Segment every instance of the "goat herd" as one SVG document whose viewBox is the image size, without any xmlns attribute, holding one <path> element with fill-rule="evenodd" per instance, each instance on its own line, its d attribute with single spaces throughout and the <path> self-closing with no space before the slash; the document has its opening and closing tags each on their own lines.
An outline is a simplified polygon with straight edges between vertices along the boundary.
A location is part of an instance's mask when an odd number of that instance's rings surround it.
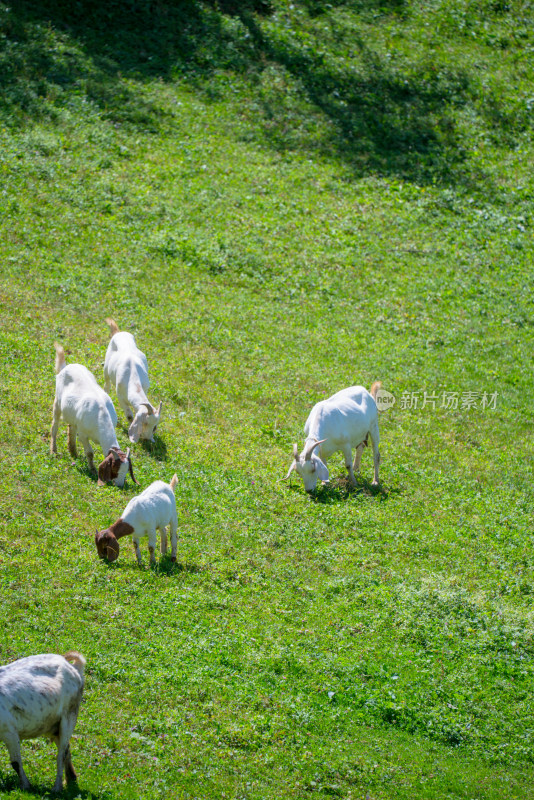
<svg viewBox="0 0 534 800">
<path fill-rule="evenodd" d="M 105 389 L 100 387 L 92 373 L 80 364 L 66 365 L 64 349 L 56 344 L 56 392 L 53 407 L 50 449 L 53 454 L 57 452 L 56 441 L 60 418 L 68 424 L 68 450 L 76 458 L 76 436 L 81 441 L 90 469 L 95 471 L 91 441 L 99 442 L 105 457 L 98 467 L 98 486 L 110 481 L 122 488 L 129 473 L 136 484 L 129 448 L 123 453 L 116 436 L 117 414 L 108 393 L 113 382 L 119 402 L 130 424 L 128 434 L 132 444 L 143 438 L 152 441 L 161 416 L 161 401 L 157 409 L 147 399 L 149 384 L 147 360 L 130 333 L 119 330 L 114 320 L 107 319 L 111 334 L 104 365 Z M 65 655 L 43 654 L 22 658 L 0 668 L 0 737 L 7 746 L 12 767 L 18 775 L 22 789 L 27 790 L 30 784 L 22 766 L 20 739 L 50 737 L 57 745 L 57 767 L 54 791 L 62 791 L 64 770 L 67 782 L 76 781 L 69 744 L 76 722 L 84 684 L 85 659 L 79 652 L 69 651 Z M 325 483 L 330 479 L 326 461 L 336 451 L 342 451 L 351 483 L 355 484 L 355 473 L 359 470 L 362 453 L 370 436 L 373 448 L 374 486 L 379 482 L 378 417 L 376 399 L 381 384 L 375 381 L 370 392 L 360 386 L 347 388 L 314 405 L 305 424 L 305 444 L 302 453 L 294 444 L 293 461 L 286 477 L 295 471 L 302 477 L 306 492 L 314 492 L 318 481 Z M 147 537 L 151 564 L 155 562 L 158 529 L 161 537 L 161 554 L 167 553 L 166 527 L 170 528 L 172 561 L 176 561 L 178 523 L 174 492 L 178 479 L 174 474 L 169 484 L 158 479 L 129 502 L 120 518 L 107 529 L 96 532 L 95 543 L 99 557 L 112 561 L 119 556 L 119 538 L 132 536 L 138 562 L 141 566 L 140 538 Z M 357 452 L 352 463 L 352 448 Z"/>
</svg>

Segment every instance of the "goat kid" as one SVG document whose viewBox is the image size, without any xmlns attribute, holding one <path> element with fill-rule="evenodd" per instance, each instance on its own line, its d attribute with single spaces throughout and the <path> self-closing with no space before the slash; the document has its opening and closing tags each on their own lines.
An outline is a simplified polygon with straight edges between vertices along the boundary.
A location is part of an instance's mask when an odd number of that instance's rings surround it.
<svg viewBox="0 0 534 800">
<path fill-rule="evenodd" d="M 0 738 L 8 748 L 11 765 L 19 777 L 21 790 L 27 790 L 31 787 L 22 765 L 20 740 L 47 737 L 53 740 L 57 747 L 57 771 L 53 791 L 61 792 L 63 769 L 68 783 L 76 781 L 76 775 L 72 763 L 69 742 L 75 727 L 84 686 L 85 658 L 79 653 L 70 650 L 64 655 L 44 654 L 25 657 L 0 668 Z"/>
<path fill-rule="evenodd" d="M 161 555 L 167 554 L 167 539 L 166 526 L 170 525 L 171 543 L 171 561 L 176 562 L 177 542 L 177 515 L 174 491 L 178 481 L 175 473 L 169 485 L 159 479 L 148 486 L 144 491 L 129 502 L 120 518 L 108 528 L 101 531 L 96 531 L 95 539 L 98 555 L 112 562 L 119 556 L 119 539 L 131 534 L 139 567 L 143 564 L 139 544 L 141 538 L 148 537 L 148 546 L 151 565 L 155 564 L 155 550 L 157 542 L 157 529 L 161 535 Z"/>
<path fill-rule="evenodd" d="M 341 451 L 344 455 L 346 468 L 352 485 L 356 485 L 354 473 L 359 471 L 362 453 L 370 435 L 372 441 L 374 464 L 374 476 L 373 485 L 379 485 L 379 464 L 380 460 L 379 447 L 378 412 L 376 402 L 376 394 L 382 383 L 376 381 L 368 392 L 363 386 L 355 386 L 344 389 L 325 400 L 319 402 L 312 408 L 304 428 L 306 439 L 303 451 L 299 455 L 298 446 L 294 444 L 294 459 L 286 478 L 295 470 L 302 478 L 307 492 L 314 492 L 318 479 L 326 483 L 329 479 L 329 473 L 326 462 L 334 452 Z M 352 463 L 352 447 L 357 449 Z"/>
<path fill-rule="evenodd" d="M 55 370 L 56 374 L 56 392 L 53 407 L 50 450 L 52 454 L 57 453 L 57 433 L 61 416 L 68 425 L 68 449 L 73 458 L 77 458 L 76 435 L 81 440 L 90 470 L 95 471 L 93 458 L 94 454 L 89 440 L 99 442 L 105 457 L 98 469 L 98 485 L 104 485 L 106 481 L 112 481 L 117 487 L 123 487 L 128 471 L 134 483 L 137 483 L 133 473 L 129 448 L 125 454 L 118 444 L 115 431 L 117 416 L 112 402 L 108 394 L 98 385 L 94 376 L 85 366 L 78 364 L 66 365 L 64 348 L 56 344 Z"/>
<path fill-rule="evenodd" d="M 130 424 L 128 432 L 130 440 L 135 444 L 140 438 L 154 442 L 154 433 L 160 421 L 162 402 L 161 400 L 156 411 L 146 396 L 149 387 L 148 366 L 145 354 L 137 348 L 134 336 L 128 332 L 120 331 L 115 321 L 109 317 L 106 321 L 110 329 L 111 338 L 106 353 L 104 368 L 105 389 L 108 393 L 113 381 L 119 402 Z"/>
</svg>

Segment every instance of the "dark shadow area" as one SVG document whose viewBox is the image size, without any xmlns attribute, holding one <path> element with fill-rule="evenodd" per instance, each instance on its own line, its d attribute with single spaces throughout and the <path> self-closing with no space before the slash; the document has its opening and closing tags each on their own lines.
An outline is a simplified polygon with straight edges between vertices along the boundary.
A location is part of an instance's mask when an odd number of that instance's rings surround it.
<svg viewBox="0 0 534 800">
<path fill-rule="evenodd" d="M 162 556 L 153 568 L 154 572 L 160 575 L 168 576 L 182 573 L 197 574 L 204 571 L 204 567 L 192 563 L 172 562 L 171 557 L 169 554 Z"/>
<path fill-rule="evenodd" d="M 353 49 L 358 52 L 360 65 L 357 70 L 333 65 L 326 60 L 323 54 L 293 43 L 286 38 L 266 37 L 253 15 L 243 13 L 241 17 L 263 60 L 283 66 L 303 89 L 305 97 L 331 122 L 331 132 L 317 148 L 324 155 L 336 154 L 359 175 L 374 172 L 399 175 L 408 180 L 449 182 L 458 180 L 465 153 L 451 112 L 456 107 L 465 105 L 469 97 L 469 77 L 460 70 L 438 70 L 423 66 L 409 74 L 379 57 L 360 36 L 354 36 L 351 42 Z M 285 134 L 287 127 L 273 103 L 264 103 L 264 117 L 272 123 L 265 126 L 265 135 L 278 150 L 287 148 Z"/>
<path fill-rule="evenodd" d="M 139 570 L 151 570 L 155 575 L 164 576 L 168 576 L 177 575 L 182 573 L 195 574 L 205 571 L 205 567 L 192 563 L 172 562 L 169 552 L 165 555 L 158 555 L 156 552 L 156 562 L 152 566 L 149 562 L 148 548 L 143 551 L 143 539 L 141 545 L 143 563 L 140 567 L 137 562 L 133 546 L 130 541 L 128 548 L 123 538 L 121 540 L 121 548 L 119 556 L 115 561 L 109 561 L 106 559 L 102 559 L 102 563 L 110 570 L 121 569 L 126 569 L 132 572 L 139 572 Z"/>
<path fill-rule="evenodd" d="M 10 121 L 55 114 L 66 98 L 75 95 L 90 100 L 105 118 L 155 132 L 170 114 L 143 95 L 142 86 L 127 83 L 123 78 L 185 80 L 210 97 L 210 77 L 221 70 L 244 76 L 250 88 L 250 137 L 278 151 L 302 149 L 341 159 L 357 177 L 371 172 L 419 182 L 472 183 L 480 179 L 464 168 L 466 153 L 455 119 L 455 110 L 474 101 L 476 90 L 461 68 L 436 66 L 429 51 L 426 64 L 395 64 L 371 49 L 361 34 L 350 31 L 350 48 L 358 58 L 345 61 L 326 57 L 322 41 L 316 49 L 302 43 L 297 35 L 285 35 L 282 24 L 266 27 L 261 17 L 273 11 L 269 0 L 100 0 L 20 0 L 0 16 L 0 114 Z M 353 12 L 403 14 L 405 0 L 341 0 L 328 4 L 313 0 L 304 0 L 299 4 L 313 15 L 325 15 L 340 5 Z M 510 128 L 508 116 L 496 112 L 500 99 L 488 96 L 482 107 L 491 110 L 493 125 Z M 289 105 L 287 84 L 270 78 L 269 68 L 290 76 L 300 100 Z M 328 122 L 328 132 L 306 134 L 311 105 L 313 112 Z M 270 89 L 262 94 L 261 81 Z"/>
<path fill-rule="evenodd" d="M 400 489 L 382 484 L 382 483 L 377 486 L 373 486 L 371 481 L 365 478 L 357 477 L 357 485 L 353 487 L 350 483 L 348 477 L 339 477 L 331 480 L 328 484 L 324 484 L 320 486 L 312 493 L 308 495 L 309 499 L 314 502 L 324 504 L 330 504 L 345 501 L 352 496 L 363 495 L 370 497 L 377 497 L 381 501 L 387 501 L 390 496 L 397 495 L 401 493 Z M 303 491 L 302 482 L 299 486 L 296 482 L 290 484 L 289 488 L 293 491 Z"/>
<path fill-rule="evenodd" d="M 79 782 L 75 782 L 68 784 L 64 784 L 63 790 L 59 793 L 52 792 L 52 785 L 36 784 L 32 782 L 30 788 L 27 793 L 36 797 L 59 798 L 80 798 L 80 800 L 112 800 L 114 796 L 112 793 L 106 790 L 97 794 L 79 787 Z M 20 789 L 19 779 L 15 774 L 11 775 L 7 770 L 0 772 L 0 792 L 10 793 Z M 23 761 L 23 767 L 30 780 L 31 765 L 26 757 Z M 55 754 L 51 747 L 51 763 L 55 768 Z M 73 754 L 73 762 L 75 763 L 75 754 Z"/>
<path fill-rule="evenodd" d="M 167 447 L 165 442 L 158 434 L 154 434 L 154 443 L 145 439 L 140 439 L 138 444 L 140 444 L 144 451 L 156 459 L 162 461 L 166 461 L 168 457 L 167 454 Z"/>
<path fill-rule="evenodd" d="M 406 0 L 377 0 L 332 0 L 332 2 L 325 2 L 325 0 L 302 0 L 302 5 L 305 6 L 311 16 L 318 16 L 324 14 L 331 8 L 345 8 L 349 10 L 358 11 L 377 10 L 377 9 L 400 12 L 406 7 Z"/>
</svg>

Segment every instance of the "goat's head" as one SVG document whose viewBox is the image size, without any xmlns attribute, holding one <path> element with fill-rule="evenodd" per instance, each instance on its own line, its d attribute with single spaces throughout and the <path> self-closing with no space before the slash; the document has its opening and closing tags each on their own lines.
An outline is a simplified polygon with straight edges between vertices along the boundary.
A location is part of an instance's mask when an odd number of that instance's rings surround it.
<svg viewBox="0 0 534 800">
<path fill-rule="evenodd" d="M 316 489 L 317 481 L 329 481 L 329 473 L 326 464 L 318 457 L 314 451 L 316 447 L 327 440 L 323 439 L 315 442 L 311 442 L 307 443 L 302 453 L 299 455 L 297 444 L 294 444 L 294 459 L 286 477 L 289 477 L 292 471 L 296 471 L 303 480 L 306 492 L 312 492 Z"/>
<path fill-rule="evenodd" d="M 162 404 L 161 400 L 156 411 L 150 404 L 141 404 L 128 430 L 129 437 L 131 442 L 135 443 L 141 439 L 145 439 L 154 442 L 154 433 L 160 420 Z"/>
<path fill-rule="evenodd" d="M 113 561 L 117 559 L 119 554 L 119 544 L 117 539 L 111 530 L 109 528 L 101 531 L 96 530 L 95 539 L 95 543 L 99 557 L 109 561 Z"/>
<path fill-rule="evenodd" d="M 98 485 L 101 486 L 111 480 L 116 486 L 120 487 L 124 486 L 126 476 L 129 472 L 133 482 L 138 483 L 134 477 L 130 455 L 130 449 L 128 448 L 125 454 L 119 449 L 114 447 L 110 449 L 105 459 L 101 463 L 98 468 Z"/>
</svg>

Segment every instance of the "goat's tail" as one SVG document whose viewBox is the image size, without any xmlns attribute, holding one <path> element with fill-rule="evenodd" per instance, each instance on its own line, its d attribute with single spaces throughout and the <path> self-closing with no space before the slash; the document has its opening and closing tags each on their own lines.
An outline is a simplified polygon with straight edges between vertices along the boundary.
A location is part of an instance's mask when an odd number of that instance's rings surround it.
<svg viewBox="0 0 534 800">
<path fill-rule="evenodd" d="M 175 489 L 175 488 L 178 482 L 178 478 L 175 472 L 170 482 L 170 487 L 174 493 Z"/>
<path fill-rule="evenodd" d="M 56 351 L 55 362 L 55 371 L 57 375 L 66 365 L 65 352 L 63 347 L 56 342 L 54 346 Z"/>
<path fill-rule="evenodd" d="M 83 679 L 84 676 L 84 672 L 86 664 L 86 660 L 82 654 L 76 651 L 67 651 L 63 656 L 68 662 L 73 665 Z"/>
<path fill-rule="evenodd" d="M 111 318 L 106 318 L 106 320 L 105 320 L 108 325 L 110 329 L 110 338 L 114 335 L 119 332 L 119 328 L 116 322 Z"/>
<path fill-rule="evenodd" d="M 372 385 L 370 391 L 371 396 L 372 396 L 376 403 L 376 399 L 378 391 L 382 386 L 382 382 L 380 381 L 375 381 Z"/>
</svg>

